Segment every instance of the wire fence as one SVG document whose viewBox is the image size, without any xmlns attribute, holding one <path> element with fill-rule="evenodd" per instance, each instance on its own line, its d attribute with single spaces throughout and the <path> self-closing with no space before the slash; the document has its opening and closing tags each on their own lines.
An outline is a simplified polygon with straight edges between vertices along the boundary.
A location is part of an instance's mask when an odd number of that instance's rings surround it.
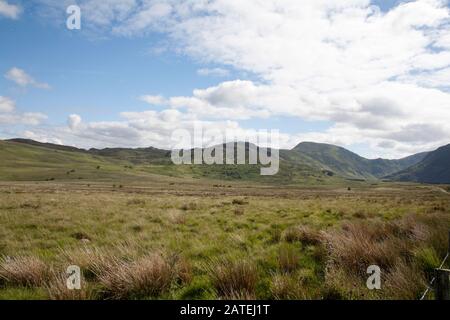
<svg viewBox="0 0 450 320">
<path fill-rule="evenodd" d="M 430 282 L 420 299 L 420 300 L 424 300 L 428 293 L 433 289 L 434 283 L 436 280 L 436 275 L 435 275 Z M 450 231 L 449 234 L 449 244 L 447 253 L 445 257 L 441 263 L 438 269 L 442 269 L 442 268 L 445 264 L 450 254 Z"/>
</svg>

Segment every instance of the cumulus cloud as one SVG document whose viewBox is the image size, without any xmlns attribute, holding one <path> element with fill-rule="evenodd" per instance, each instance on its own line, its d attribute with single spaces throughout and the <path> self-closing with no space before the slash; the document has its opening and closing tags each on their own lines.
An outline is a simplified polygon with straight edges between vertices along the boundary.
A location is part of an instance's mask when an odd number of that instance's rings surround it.
<svg viewBox="0 0 450 320">
<path fill-rule="evenodd" d="M 245 140 L 255 143 L 261 142 L 261 137 L 267 133 L 256 130 L 242 128 L 236 121 L 222 120 L 205 121 L 197 119 L 195 115 L 181 112 L 173 109 L 160 111 L 124 112 L 120 114 L 121 120 L 115 121 L 83 122 L 80 118 L 73 115 L 68 118 L 66 127 L 38 128 L 29 131 L 34 133 L 36 137 L 57 139 L 60 143 L 86 148 L 95 147 L 99 148 L 110 147 L 146 147 L 151 146 L 168 150 L 179 146 L 180 141 L 170 139 L 175 130 L 186 130 L 190 135 L 188 140 L 184 141 L 183 148 L 217 145 L 217 134 L 231 134 L 230 139 L 237 141 Z M 280 146 L 284 147 L 292 144 L 296 138 L 286 134 L 280 134 Z M 194 128 L 202 128 L 204 140 L 200 141 L 194 139 Z M 272 145 L 273 141 L 269 140 L 265 145 Z M 74 119 L 77 124 L 73 125 Z"/>
<path fill-rule="evenodd" d="M 0 96 L 0 113 L 7 113 L 11 112 L 15 110 L 15 102 L 11 99 L 7 97 Z"/>
<path fill-rule="evenodd" d="M 82 120 L 80 116 L 76 114 L 73 114 L 69 116 L 67 121 L 68 125 L 71 130 L 74 130 L 79 127 L 82 121 Z"/>
<path fill-rule="evenodd" d="M 334 1 L 330 0 L 237 1 L 223 0 L 200 1 L 116 0 L 105 6 L 101 0 L 81 0 L 87 24 L 113 35 L 135 36 L 153 32 L 164 32 L 171 41 L 171 48 L 208 65 L 220 65 L 254 75 L 251 81 L 238 79 L 195 90 L 188 96 L 161 97 L 149 92 L 141 99 L 153 105 L 164 106 L 190 116 L 207 121 L 233 121 L 282 115 L 309 120 L 325 120 L 335 123 L 329 130 L 290 136 L 294 138 L 336 143 L 343 145 L 365 144 L 381 155 L 403 155 L 437 146 L 449 142 L 450 82 L 450 12 L 447 0 L 419 0 L 402 3 L 386 11 L 382 11 L 369 0 Z M 108 135 L 126 130 L 135 133 L 136 127 L 126 118 L 127 127 L 115 132 L 105 123 L 94 126 Z M 210 74 L 206 69 L 198 73 Z"/>
<path fill-rule="evenodd" d="M 140 97 L 140 100 L 147 103 L 151 105 L 163 105 L 167 104 L 167 102 L 163 96 L 159 95 L 144 95 Z"/>
<path fill-rule="evenodd" d="M 14 67 L 11 69 L 5 74 L 5 78 L 16 83 L 18 85 L 22 87 L 32 86 L 41 89 L 51 89 L 50 85 L 46 83 L 42 83 L 37 81 L 23 70 L 19 68 Z"/>
<path fill-rule="evenodd" d="M 29 125 L 34 126 L 40 124 L 44 120 L 48 117 L 44 114 L 36 112 L 29 112 L 21 113 L 16 110 L 16 105 L 15 101 L 8 97 L 0 96 L 0 124 L 5 125 Z"/>
<path fill-rule="evenodd" d="M 40 113 L 28 112 L 24 112 L 26 113 L 3 113 L 5 114 L 0 113 L 0 124 L 5 125 L 26 125 L 35 126 L 40 124 L 48 117 L 44 114 Z"/>
<path fill-rule="evenodd" d="M 0 16 L 3 16 L 12 19 L 18 19 L 22 11 L 21 7 L 17 5 L 11 4 L 4 0 L 0 0 Z"/>
<path fill-rule="evenodd" d="M 230 74 L 228 70 L 221 68 L 202 68 L 197 70 L 197 74 L 201 76 L 209 76 L 222 77 L 226 77 Z"/>
</svg>

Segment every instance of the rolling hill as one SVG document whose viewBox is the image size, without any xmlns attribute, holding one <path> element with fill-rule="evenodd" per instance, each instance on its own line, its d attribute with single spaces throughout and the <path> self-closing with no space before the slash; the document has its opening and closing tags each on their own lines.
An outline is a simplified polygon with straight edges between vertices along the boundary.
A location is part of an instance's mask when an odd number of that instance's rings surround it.
<svg viewBox="0 0 450 320">
<path fill-rule="evenodd" d="M 388 179 L 396 181 L 410 181 L 424 183 L 450 183 L 450 144 L 449 144 L 429 153 L 422 161 L 404 170 L 386 177 Z"/>
<path fill-rule="evenodd" d="M 341 147 L 332 145 L 309 142 L 302 142 L 291 150 L 280 150 L 280 169 L 278 174 L 274 176 L 260 176 L 260 165 L 191 165 L 176 166 L 172 163 L 170 157 L 170 151 L 150 147 L 133 149 L 128 148 L 83 149 L 23 139 L 13 139 L 5 141 L 0 141 L 0 180 L 36 180 L 71 179 L 113 179 L 117 177 L 134 177 L 149 174 L 154 174 L 166 176 L 231 180 L 253 181 L 267 183 L 300 184 L 325 184 L 348 180 L 376 180 L 404 170 L 419 163 L 422 159 L 427 158 L 427 153 L 423 153 L 397 160 L 389 160 L 381 159 L 369 160 Z M 259 150 L 256 145 L 245 143 L 245 149 Z"/>
<path fill-rule="evenodd" d="M 88 179 L 100 180 L 134 175 L 125 167 L 128 163 L 93 155 L 76 148 L 54 145 L 48 145 L 27 141 L 18 142 L 12 141 L 0 141 L 0 180 L 28 181 Z"/>
</svg>

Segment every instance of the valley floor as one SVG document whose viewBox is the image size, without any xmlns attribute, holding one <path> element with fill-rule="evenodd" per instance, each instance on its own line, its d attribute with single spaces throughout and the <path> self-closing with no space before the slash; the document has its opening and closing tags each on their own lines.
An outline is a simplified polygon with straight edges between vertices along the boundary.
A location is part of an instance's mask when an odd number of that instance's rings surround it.
<svg viewBox="0 0 450 320">
<path fill-rule="evenodd" d="M 117 184 L 102 182 L 0 182 L 0 299 L 291 299 L 417 299 L 422 294 L 433 270 L 440 262 L 447 251 L 450 222 L 450 196 L 445 187 L 407 184 L 356 184 L 346 186 L 312 187 L 267 187 L 243 184 L 159 179 L 151 183 Z M 65 269 L 70 265 L 80 265 L 83 275 L 81 291 L 71 291 L 66 288 Z M 374 264 L 380 266 L 382 273 L 382 289 L 373 291 L 366 288 L 367 267 Z"/>
</svg>

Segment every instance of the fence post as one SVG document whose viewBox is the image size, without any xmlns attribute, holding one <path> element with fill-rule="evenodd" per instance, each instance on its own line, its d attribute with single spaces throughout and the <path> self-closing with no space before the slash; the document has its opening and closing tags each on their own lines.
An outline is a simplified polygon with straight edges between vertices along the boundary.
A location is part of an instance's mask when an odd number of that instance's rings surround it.
<svg viewBox="0 0 450 320">
<path fill-rule="evenodd" d="M 436 276 L 435 294 L 437 300 L 450 300 L 450 270 L 441 268 L 444 266 L 445 260 L 445 258 L 440 268 L 436 269 L 435 268 Z M 448 250 L 446 258 L 447 259 L 450 254 L 450 232 L 449 230 L 448 245 Z"/>
<path fill-rule="evenodd" d="M 446 269 L 436 269 L 436 299 L 439 300 L 450 300 L 450 270 Z"/>
</svg>

